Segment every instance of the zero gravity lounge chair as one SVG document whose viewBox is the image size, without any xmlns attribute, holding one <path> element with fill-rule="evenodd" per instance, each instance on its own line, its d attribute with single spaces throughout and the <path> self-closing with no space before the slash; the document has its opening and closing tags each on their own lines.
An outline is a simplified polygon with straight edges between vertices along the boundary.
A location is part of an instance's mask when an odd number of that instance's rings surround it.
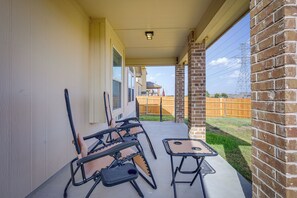
<svg viewBox="0 0 297 198">
<path fill-rule="evenodd" d="M 153 146 L 149 137 L 142 125 L 137 117 L 133 117 L 120 120 L 116 121 L 112 118 L 112 114 L 111 109 L 109 96 L 108 92 L 104 92 L 104 101 L 106 117 L 108 126 L 111 127 L 115 127 L 119 129 L 120 130 L 120 134 L 124 137 L 128 137 L 135 136 L 137 137 L 137 135 L 143 133 L 146 137 L 148 144 L 153 155 L 156 160 L 157 158 Z"/>
<path fill-rule="evenodd" d="M 71 182 L 75 186 L 80 186 L 92 180 L 95 182 L 85 197 L 89 197 L 97 185 L 102 181 L 103 185 L 109 187 L 126 182 L 130 182 L 140 196 L 143 197 L 143 195 L 135 180 L 139 175 L 155 189 L 156 188 L 156 184 L 149 166 L 143 153 L 142 149 L 139 144 L 138 140 L 134 139 L 124 142 L 121 136 L 116 128 L 107 129 L 85 137 L 83 137 L 76 133 L 73 121 L 68 90 L 65 88 L 64 93 L 67 111 L 75 148 L 77 155 L 77 157 L 70 162 L 71 176 L 64 190 L 64 197 L 67 197 L 67 190 Z M 104 136 L 112 134 L 110 133 L 117 133 L 119 136 L 118 141 L 114 141 L 110 143 L 104 143 Z M 97 139 L 97 143 L 89 150 L 84 140 L 92 139 L 93 138 Z M 151 177 L 152 183 L 136 168 L 136 164 L 141 168 L 144 173 Z M 80 176 L 81 180 L 77 181 Z"/>
</svg>

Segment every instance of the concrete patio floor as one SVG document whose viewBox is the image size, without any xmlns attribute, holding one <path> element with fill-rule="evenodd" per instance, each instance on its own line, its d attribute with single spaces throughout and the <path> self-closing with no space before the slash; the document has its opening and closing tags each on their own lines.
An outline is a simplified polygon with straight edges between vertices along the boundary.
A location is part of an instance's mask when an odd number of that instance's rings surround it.
<svg viewBox="0 0 297 198">
<path fill-rule="evenodd" d="M 142 122 L 150 137 L 155 149 L 158 158 L 156 161 L 150 152 L 147 143 L 144 139 L 143 135 L 140 135 L 139 138 L 144 148 L 146 156 L 150 164 L 158 186 L 157 190 L 152 189 L 140 176 L 137 181 L 145 197 L 150 198 L 173 198 L 173 189 L 170 185 L 171 179 L 171 173 L 170 158 L 165 151 L 163 146 L 162 139 L 167 138 L 175 138 L 173 137 L 183 138 L 187 138 L 187 126 L 184 124 L 179 124 L 172 122 L 150 122 L 146 121 Z M 206 159 L 209 164 L 216 170 L 216 174 L 209 174 L 204 177 L 205 188 L 207 197 L 214 198 L 231 198 L 252 197 L 252 188 L 250 183 L 244 178 L 220 156 L 208 157 Z M 70 175 L 70 167 L 67 165 L 51 178 L 28 196 L 28 198 L 38 198 L 42 197 L 59 198 L 63 197 L 63 190 Z M 129 183 L 107 188 L 100 183 L 94 191 L 91 197 L 125 198 L 140 197 Z M 202 197 L 201 185 L 198 177 L 193 185 L 185 184 L 177 184 L 177 195 L 181 198 L 191 198 Z M 79 187 L 70 186 L 68 190 L 68 198 L 79 198 L 84 197 L 94 182 L 90 181 L 89 183 Z M 194 166 L 194 160 L 188 159 L 186 166 Z M 179 162 L 180 158 L 175 157 L 174 161 L 176 166 Z M 180 176 L 176 179 L 186 179 L 190 176 Z"/>
</svg>

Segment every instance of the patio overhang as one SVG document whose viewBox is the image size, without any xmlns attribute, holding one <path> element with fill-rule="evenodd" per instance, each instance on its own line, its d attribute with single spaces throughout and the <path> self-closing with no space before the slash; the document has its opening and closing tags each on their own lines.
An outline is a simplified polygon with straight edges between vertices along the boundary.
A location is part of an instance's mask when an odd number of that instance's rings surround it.
<svg viewBox="0 0 297 198">
<path fill-rule="evenodd" d="M 199 42 L 206 41 L 206 48 L 216 40 L 249 10 L 249 0 L 210 0 L 206 1 L 200 0 L 191 0 L 183 1 L 175 0 L 153 1 L 151 2 L 134 0 L 130 1 L 112 0 L 114 1 L 92 0 L 77 0 L 86 12 L 92 18 L 106 18 L 110 23 L 116 33 L 125 45 L 126 61 L 126 66 L 140 66 L 153 65 L 157 66 L 174 65 L 187 62 L 187 37 L 191 31 L 195 31 L 195 41 Z M 145 31 L 154 31 L 154 35 L 153 40 L 147 40 L 145 36 Z"/>
<path fill-rule="evenodd" d="M 179 78 L 175 87 L 180 88 L 179 97 L 183 98 L 184 64 L 189 64 L 189 104 L 192 108 L 193 115 L 189 120 L 190 126 L 205 133 L 205 83 L 206 73 L 205 50 L 249 10 L 249 0 L 154 0 L 150 1 L 132 0 L 49 0 L 37 1 L 3 0 L 0 7 L 0 61 L 1 65 L 0 80 L 0 129 L 1 133 L 0 144 L 1 148 L 0 191 L 2 197 L 25 197 L 69 162 L 74 155 L 69 135 L 69 128 L 62 91 L 66 86 L 77 97 L 74 101 L 78 129 L 85 136 L 106 128 L 102 96 L 103 91 L 112 91 L 112 53 L 115 48 L 122 55 L 121 66 L 126 59 L 126 66 L 176 64 L 176 74 Z M 250 8 L 251 82 L 253 146 L 253 197 L 297 197 L 297 165 L 296 161 L 297 149 L 297 107 L 296 98 L 297 94 L 296 59 L 297 55 L 296 42 L 297 1 L 293 0 L 276 0 L 272 1 L 250 0 Z M 118 118 L 129 116 L 135 107 L 133 102 L 128 102 L 128 89 L 122 89 L 123 106 L 114 111 Z M 154 40 L 146 40 L 145 31 L 154 31 Z M 55 184 L 51 191 L 61 195 L 62 190 Z M 123 87 L 128 88 L 128 80 L 124 80 L 127 76 L 123 75 Z M 63 183 L 67 182 L 68 177 L 63 177 Z M 219 184 L 227 183 L 225 179 Z M 170 187 L 168 180 L 165 186 Z M 124 68 L 127 74 L 129 68 Z"/>
</svg>

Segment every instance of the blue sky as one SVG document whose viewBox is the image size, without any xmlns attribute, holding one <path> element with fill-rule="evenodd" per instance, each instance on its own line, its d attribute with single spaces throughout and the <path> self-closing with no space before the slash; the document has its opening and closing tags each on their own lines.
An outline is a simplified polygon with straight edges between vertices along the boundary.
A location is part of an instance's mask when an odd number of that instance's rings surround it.
<svg viewBox="0 0 297 198">
<path fill-rule="evenodd" d="M 210 47 L 206 50 L 206 88 L 208 92 L 212 94 L 217 93 L 236 93 L 238 90 L 238 86 L 237 84 L 240 73 L 241 63 L 241 44 L 245 43 L 247 50 L 247 62 L 248 68 L 250 63 L 248 58 L 249 54 L 249 39 L 250 37 L 249 14 L 244 17 L 228 31 L 218 40 Z M 175 69 L 172 65 L 167 67 L 147 67 L 147 80 L 154 82 L 160 85 L 164 88 L 166 95 L 174 95 L 175 76 Z M 185 92 L 187 95 L 187 81 L 185 84 Z M 188 75 L 185 75 L 186 80 Z"/>
<path fill-rule="evenodd" d="M 146 67 L 147 71 L 147 81 L 150 81 L 158 84 L 161 85 L 164 90 L 166 95 L 174 95 L 175 90 L 175 67 L 171 66 L 163 66 L 161 67 Z"/>
</svg>

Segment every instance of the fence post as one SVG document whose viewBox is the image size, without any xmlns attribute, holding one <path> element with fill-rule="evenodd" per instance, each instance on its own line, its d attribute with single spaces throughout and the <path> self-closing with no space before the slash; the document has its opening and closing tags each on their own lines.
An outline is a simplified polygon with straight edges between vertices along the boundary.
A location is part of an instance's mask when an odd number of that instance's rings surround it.
<svg viewBox="0 0 297 198">
<path fill-rule="evenodd" d="M 137 97 L 136 98 L 136 104 L 135 102 L 136 106 L 136 116 L 139 120 L 139 115 L 140 117 L 139 112 L 139 103 Z"/>
<path fill-rule="evenodd" d="M 226 110 L 226 103 L 227 99 L 224 99 L 224 117 L 228 116 L 227 115 Z"/>
<path fill-rule="evenodd" d="M 149 114 L 148 113 L 148 96 L 147 94 L 146 101 L 146 110 L 145 115 Z"/>
<path fill-rule="evenodd" d="M 160 97 L 160 122 L 162 122 L 162 97 Z"/>
<path fill-rule="evenodd" d="M 220 108 L 220 117 L 223 117 L 223 105 L 222 98 L 219 98 Z"/>
</svg>

